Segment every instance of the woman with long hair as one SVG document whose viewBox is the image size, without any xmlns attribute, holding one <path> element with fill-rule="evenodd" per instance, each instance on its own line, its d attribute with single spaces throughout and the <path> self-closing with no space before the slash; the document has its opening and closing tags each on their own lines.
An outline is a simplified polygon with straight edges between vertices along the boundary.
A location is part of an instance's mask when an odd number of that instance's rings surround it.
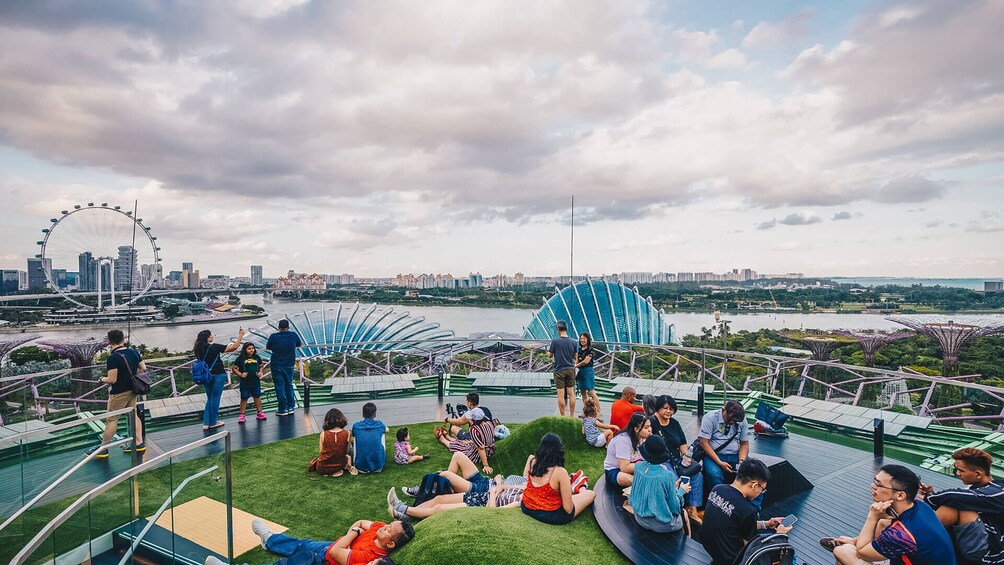
<svg viewBox="0 0 1004 565">
<path fill-rule="evenodd" d="M 601 407 L 599 399 L 595 392 L 594 352 L 593 351 L 591 337 L 589 333 L 582 333 L 579 337 L 579 347 L 577 351 L 575 362 L 575 368 L 577 369 L 576 382 L 583 400 L 583 405 L 588 402 L 592 401 L 597 410 L 597 414 L 601 412 Z"/>
<path fill-rule="evenodd" d="M 638 449 L 640 445 L 651 435 L 651 424 L 648 418 L 642 413 L 635 413 L 631 417 L 626 428 L 615 436 L 609 443 L 607 447 L 607 453 L 603 466 L 608 485 L 626 487 L 632 485 L 635 463 L 642 459 Z"/>
<path fill-rule="evenodd" d="M 524 513 L 541 522 L 556 525 L 567 524 L 593 502 L 596 493 L 587 489 L 582 489 L 576 494 L 572 493 L 571 480 L 567 471 L 564 467 L 565 453 L 561 438 L 553 432 L 543 435 L 536 453 L 528 458 L 524 470 L 524 475 L 528 479 L 523 495 L 521 506 Z"/>
<path fill-rule="evenodd" d="M 209 382 L 204 385 L 207 397 L 204 413 L 203 431 L 219 427 L 225 424 L 219 420 L 220 401 L 226 382 L 225 365 L 220 358 L 220 354 L 231 353 L 239 349 L 245 332 L 241 326 L 236 341 L 225 346 L 213 343 L 214 337 L 210 330 L 203 330 L 198 333 L 193 348 L 196 360 L 203 360 L 209 366 L 210 376 Z"/>
</svg>

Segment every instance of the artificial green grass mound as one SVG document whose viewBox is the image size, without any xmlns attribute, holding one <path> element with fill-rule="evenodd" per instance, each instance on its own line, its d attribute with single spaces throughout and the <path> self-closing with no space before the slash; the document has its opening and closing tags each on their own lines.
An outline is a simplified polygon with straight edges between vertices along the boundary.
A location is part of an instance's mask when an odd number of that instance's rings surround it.
<svg viewBox="0 0 1004 565">
<path fill-rule="evenodd" d="M 622 563 L 624 559 L 601 533 L 589 508 L 568 525 L 554 526 L 541 523 L 525 515 L 518 509 L 502 509 L 464 508 L 445 512 L 415 524 L 416 538 L 393 555 L 394 561 L 404 564 L 435 564 L 483 561 L 494 564 L 524 565 L 528 563 L 556 562 L 585 563 Z M 566 467 L 571 472 L 582 468 L 593 484 L 600 477 L 605 451 L 588 446 L 581 431 L 581 420 L 562 417 L 543 417 L 535 420 L 514 430 L 510 437 L 498 443 L 492 465 L 497 473 L 521 474 L 528 455 L 535 452 L 541 437 L 549 431 L 562 437 L 566 453 Z"/>
</svg>

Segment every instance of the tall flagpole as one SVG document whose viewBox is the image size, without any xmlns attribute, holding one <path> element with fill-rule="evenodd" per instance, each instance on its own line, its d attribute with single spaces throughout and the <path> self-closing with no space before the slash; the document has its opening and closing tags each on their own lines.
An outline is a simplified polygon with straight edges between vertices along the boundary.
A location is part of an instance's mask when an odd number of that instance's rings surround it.
<svg viewBox="0 0 1004 565">
<path fill-rule="evenodd" d="M 570 285 L 574 285 L 574 194 L 571 197 L 571 218 L 570 241 Z"/>
</svg>

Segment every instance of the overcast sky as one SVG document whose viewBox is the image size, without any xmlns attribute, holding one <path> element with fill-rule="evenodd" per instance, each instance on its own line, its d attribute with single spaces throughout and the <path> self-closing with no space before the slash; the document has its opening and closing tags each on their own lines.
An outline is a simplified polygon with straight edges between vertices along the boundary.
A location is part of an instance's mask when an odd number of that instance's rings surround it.
<svg viewBox="0 0 1004 565">
<path fill-rule="evenodd" d="M 404 272 L 567 274 L 570 197 L 575 194 L 575 274 L 629 271 L 721 271 L 735 267 L 816 275 L 986 277 L 1004 273 L 1004 1 L 867 2 L 617 1 L 438 2 L 251 0 L 204 2 L 9 0 L 0 4 L 0 267 L 23 269 L 49 219 L 76 203 L 105 202 L 130 208 L 138 198 L 139 214 L 159 238 L 166 271 L 192 260 L 202 272 L 248 275 L 250 264 L 264 264 L 266 278 L 295 270 L 385 277 Z M 80 238 L 66 230 L 52 245 L 74 250 Z"/>
</svg>

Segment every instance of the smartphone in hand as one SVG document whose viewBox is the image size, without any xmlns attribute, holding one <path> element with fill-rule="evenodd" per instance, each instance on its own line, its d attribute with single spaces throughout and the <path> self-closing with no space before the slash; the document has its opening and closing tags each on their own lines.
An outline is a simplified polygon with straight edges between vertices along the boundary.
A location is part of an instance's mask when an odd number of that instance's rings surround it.
<svg viewBox="0 0 1004 565">
<path fill-rule="evenodd" d="M 789 515 L 785 517 L 783 521 L 781 522 L 780 526 L 787 527 L 791 527 L 797 521 L 797 517 L 793 514 L 789 514 Z"/>
<path fill-rule="evenodd" d="M 691 480 L 691 476 L 681 476 L 680 479 L 682 484 L 690 484 Z"/>
</svg>

